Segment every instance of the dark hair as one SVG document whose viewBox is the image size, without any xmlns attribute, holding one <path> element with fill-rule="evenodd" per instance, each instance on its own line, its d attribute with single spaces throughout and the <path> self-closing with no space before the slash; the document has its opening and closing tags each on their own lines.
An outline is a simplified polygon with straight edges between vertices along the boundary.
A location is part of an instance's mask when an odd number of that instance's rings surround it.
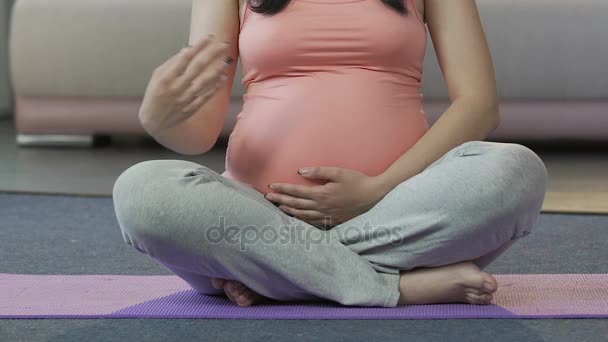
<svg viewBox="0 0 608 342">
<path fill-rule="evenodd" d="M 275 14 L 281 11 L 289 4 L 291 0 L 247 0 L 248 5 L 253 12 L 270 15 Z M 377 0 L 382 2 L 386 5 L 390 7 L 398 12 L 403 15 L 408 15 L 408 10 L 406 4 L 403 2 L 406 0 Z"/>
</svg>

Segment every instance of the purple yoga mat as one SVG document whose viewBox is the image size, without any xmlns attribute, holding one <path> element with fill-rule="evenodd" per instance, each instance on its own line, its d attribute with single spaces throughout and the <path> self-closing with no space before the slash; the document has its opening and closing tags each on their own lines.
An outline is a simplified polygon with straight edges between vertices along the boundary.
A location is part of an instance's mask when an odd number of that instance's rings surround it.
<svg viewBox="0 0 608 342">
<path fill-rule="evenodd" d="M 222 296 L 207 296 L 192 290 L 187 283 L 177 276 L 73 275 L 25 275 L 0 273 L 0 318 L 222 318 L 245 319 L 440 319 L 463 318 L 597 318 L 608 317 L 608 274 L 544 274 L 494 275 L 498 282 L 499 288 L 491 305 L 451 304 L 413 305 L 392 308 L 370 307 L 346 307 L 333 302 L 275 302 L 249 307 L 239 307 Z"/>
</svg>

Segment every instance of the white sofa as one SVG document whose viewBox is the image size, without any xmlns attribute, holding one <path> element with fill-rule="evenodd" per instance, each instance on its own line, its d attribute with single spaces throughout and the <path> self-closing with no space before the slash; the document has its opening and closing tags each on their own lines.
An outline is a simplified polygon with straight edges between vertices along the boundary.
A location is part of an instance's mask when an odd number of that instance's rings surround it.
<svg viewBox="0 0 608 342">
<path fill-rule="evenodd" d="M 139 104 L 153 69 L 188 43 L 191 0 L 87 0 L 18 0 L 14 8 L 10 43 L 11 70 L 16 97 L 16 128 L 20 145 L 67 142 L 88 145 L 96 135 L 130 134 L 145 134 L 137 119 Z M 608 140 L 608 78 L 604 76 L 608 52 L 608 2 L 604 0 L 477 0 L 495 63 L 501 102 L 502 124 L 488 139 L 509 141 L 565 139 L 586 140 Z M 449 104 L 445 85 L 430 39 L 424 67 L 423 91 L 429 123 L 433 124 Z M 242 105 L 243 90 L 240 69 L 234 84 L 233 97 L 222 136 L 229 135 Z"/>
</svg>

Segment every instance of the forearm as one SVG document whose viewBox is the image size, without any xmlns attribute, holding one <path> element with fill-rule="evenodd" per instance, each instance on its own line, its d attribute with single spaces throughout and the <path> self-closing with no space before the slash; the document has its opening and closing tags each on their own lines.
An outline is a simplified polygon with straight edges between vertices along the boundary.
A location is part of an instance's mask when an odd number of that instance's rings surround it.
<svg viewBox="0 0 608 342">
<path fill-rule="evenodd" d="M 235 63 L 229 63 L 225 70 L 226 80 L 200 105 L 198 109 L 192 108 L 186 113 L 170 113 L 170 109 L 179 107 L 167 105 L 166 95 L 161 102 L 156 97 L 158 92 L 147 93 L 157 89 L 149 85 L 139 111 L 138 118 L 146 132 L 162 145 L 176 152 L 187 155 L 196 155 L 206 153 L 214 146 L 223 128 L 227 111 L 230 103 L 236 68 Z M 207 94 L 212 89 L 199 89 L 197 96 Z M 235 56 L 237 52 L 231 51 L 230 57 Z M 159 108 L 154 106 L 161 106 L 165 104 L 165 108 Z M 179 119 L 179 123 L 175 124 Z"/>
<path fill-rule="evenodd" d="M 384 172 L 376 177 L 382 194 L 386 194 L 401 183 L 421 172 L 428 166 L 452 149 L 467 141 L 484 140 L 499 125 L 499 114 L 497 106 L 487 106 L 482 109 L 466 101 L 454 101 L 446 111 L 431 127 L 423 137 Z"/>
<path fill-rule="evenodd" d="M 142 125 L 148 134 L 154 138 L 157 142 L 169 149 L 184 155 L 197 155 L 205 153 L 211 149 L 215 144 L 224 124 L 225 117 L 228 107 L 229 97 L 224 94 L 219 96 L 215 96 L 194 115 L 178 124 L 161 130 L 155 130 L 148 127 L 152 125 L 146 123 L 144 119 L 147 116 L 140 113 L 139 118 Z M 141 111 L 147 110 L 142 107 Z M 223 93 L 228 90 L 222 90 Z"/>
<path fill-rule="evenodd" d="M 162 131 L 153 131 L 147 128 L 143 121 L 142 125 L 148 134 L 161 145 L 175 152 L 186 155 L 197 155 L 207 152 L 211 147 L 211 143 L 202 141 L 202 139 L 206 134 L 194 126 L 194 122 L 190 120 L 186 120 L 172 127 L 163 129 Z"/>
</svg>

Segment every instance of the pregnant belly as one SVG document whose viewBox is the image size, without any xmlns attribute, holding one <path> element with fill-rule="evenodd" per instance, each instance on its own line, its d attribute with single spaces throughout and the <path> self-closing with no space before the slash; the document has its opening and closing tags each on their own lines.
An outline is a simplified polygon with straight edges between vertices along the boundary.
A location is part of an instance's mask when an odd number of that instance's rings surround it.
<svg viewBox="0 0 608 342">
<path fill-rule="evenodd" d="M 421 107 L 420 98 L 415 96 L 398 97 L 387 94 L 370 94 L 369 89 L 357 95 L 350 93 L 347 99 L 336 99 L 337 92 L 302 89 L 298 96 L 282 96 L 281 92 L 272 92 L 273 98 L 246 94 L 246 103 L 229 138 L 226 160 L 226 170 L 223 175 L 246 183 L 262 193 L 269 193 L 268 185 L 277 182 L 311 185 L 324 184 L 326 180 L 311 180 L 297 174 L 299 168 L 312 166 L 333 166 L 354 169 L 371 176 L 379 175 L 419 140 L 429 127 Z"/>
</svg>

